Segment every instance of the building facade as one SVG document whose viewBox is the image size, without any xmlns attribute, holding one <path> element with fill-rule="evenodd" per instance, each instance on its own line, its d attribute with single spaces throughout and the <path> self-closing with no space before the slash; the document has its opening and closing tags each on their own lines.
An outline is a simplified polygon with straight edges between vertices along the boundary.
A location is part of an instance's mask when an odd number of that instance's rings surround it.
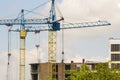
<svg viewBox="0 0 120 80">
<path fill-rule="evenodd" d="M 115 68 L 120 69 L 120 38 L 110 38 L 109 40 L 109 44 L 110 48 L 109 46 L 110 50 L 109 48 L 110 53 L 111 63 L 110 61 L 111 65 L 111 68 Z"/>
<path fill-rule="evenodd" d="M 71 63 L 61 63 L 63 62 L 59 63 L 56 63 L 56 80 L 64 80 L 69 76 L 71 75 L 67 73 L 66 74 L 66 70 L 76 70 L 80 69 L 80 66 L 84 63 L 74 63 L 72 60 Z M 49 71 L 48 67 L 48 63 L 38 63 L 40 64 L 36 63 L 30 64 L 31 66 L 31 76 L 32 80 L 47 80 L 48 78 L 48 69 Z M 95 70 L 95 65 L 99 63 L 95 62 L 87 62 L 84 64 L 87 64 L 91 70 Z"/>
</svg>

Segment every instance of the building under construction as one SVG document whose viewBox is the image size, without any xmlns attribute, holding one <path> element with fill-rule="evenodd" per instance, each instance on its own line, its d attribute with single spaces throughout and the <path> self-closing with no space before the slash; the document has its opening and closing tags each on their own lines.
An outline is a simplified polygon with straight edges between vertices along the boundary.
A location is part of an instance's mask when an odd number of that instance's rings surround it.
<svg viewBox="0 0 120 80">
<path fill-rule="evenodd" d="M 33 63 L 29 65 L 31 65 L 31 76 L 32 80 L 47 80 L 49 75 L 50 75 L 48 72 L 51 72 L 51 75 L 52 75 L 52 72 L 51 71 L 53 70 L 48 71 L 50 70 L 49 69 L 48 65 L 52 65 L 48 63 Z M 68 70 L 79 70 L 81 66 L 84 62 L 78 63 L 74 63 L 72 60 L 71 63 L 66 63 L 60 62 L 62 63 L 56 63 L 56 80 L 64 80 L 69 76 L 71 75 L 65 72 Z M 86 66 L 87 64 L 88 66 L 91 70 L 95 70 L 95 65 L 101 62 L 85 62 Z"/>
</svg>

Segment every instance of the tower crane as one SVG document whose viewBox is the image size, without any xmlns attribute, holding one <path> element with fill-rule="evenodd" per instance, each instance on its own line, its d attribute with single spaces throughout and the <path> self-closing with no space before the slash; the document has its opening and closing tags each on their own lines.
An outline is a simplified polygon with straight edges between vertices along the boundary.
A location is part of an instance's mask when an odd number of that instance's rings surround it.
<svg viewBox="0 0 120 80">
<path fill-rule="evenodd" d="M 56 19 L 55 4 L 55 0 L 51 0 L 51 7 L 49 17 L 48 17 L 41 19 L 25 19 L 24 14 L 25 16 L 24 11 L 24 9 L 21 10 L 21 18 L 19 19 L 8 19 L 0 20 L 0 25 L 12 26 L 15 25 L 20 25 L 20 27 L 13 28 L 9 31 L 18 32 L 20 33 L 20 54 L 19 71 L 19 80 L 26 80 L 25 74 L 25 72 L 26 74 L 25 69 L 26 64 L 25 66 L 26 58 L 25 59 L 26 48 L 26 37 L 28 32 L 33 32 L 48 31 L 48 63 L 52 64 L 53 65 L 49 65 L 49 71 L 50 75 L 49 76 L 53 79 L 51 80 L 56 80 L 56 62 L 57 46 L 57 31 L 59 31 L 63 29 L 67 29 L 82 28 L 88 27 L 103 26 L 107 26 L 111 24 L 106 21 L 102 21 L 90 22 L 78 23 L 68 24 L 64 24 L 63 23 L 64 27 L 60 27 L 60 21 L 64 20 L 64 19 L 62 16 L 60 19 Z M 37 24 L 39 26 L 36 26 Z M 48 25 L 47 27 L 45 26 Z M 35 26 L 33 26 L 34 24 Z"/>
</svg>

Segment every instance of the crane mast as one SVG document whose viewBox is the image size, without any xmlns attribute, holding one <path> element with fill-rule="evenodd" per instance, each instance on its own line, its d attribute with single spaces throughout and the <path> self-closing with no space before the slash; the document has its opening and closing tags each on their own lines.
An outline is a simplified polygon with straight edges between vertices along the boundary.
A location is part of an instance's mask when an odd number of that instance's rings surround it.
<svg viewBox="0 0 120 80">
<path fill-rule="evenodd" d="M 42 19 L 25 19 L 24 16 L 24 11 L 22 8 L 21 13 L 21 19 L 8 19 L 0 20 L 0 25 L 12 26 L 15 25 L 20 25 L 20 29 L 19 27 L 14 29 L 13 28 L 9 31 L 18 32 L 20 33 L 20 55 L 19 59 L 20 57 L 19 66 L 19 80 L 26 80 L 26 75 L 24 74 L 26 74 L 25 70 L 26 64 L 25 66 L 26 58 L 26 40 L 27 32 L 33 32 L 48 31 L 48 62 L 49 66 L 48 64 L 48 70 L 49 68 L 48 73 L 50 75 L 46 76 L 51 78 L 50 79 L 54 80 L 58 80 L 56 78 L 56 63 L 57 47 L 57 31 L 60 31 L 62 29 L 66 29 L 83 28 L 90 27 L 103 26 L 107 26 L 111 24 L 106 21 L 102 21 L 92 22 L 76 23 L 64 24 L 63 23 L 64 27 L 60 27 L 60 21 L 64 20 L 64 18 L 56 19 L 55 6 L 55 0 L 50 0 L 52 1 L 51 3 L 51 7 L 49 17 Z M 29 26 L 31 25 L 39 25 L 41 26 Z M 48 25 L 48 27 L 42 26 L 41 25 Z"/>
<path fill-rule="evenodd" d="M 48 72 L 49 76 L 47 76 L 53 80 L 56 80 L 56 61 L 57 47 L 57 34 L 56 30 L 49 30 L 48 33 L 48 65 L 49 63 L 48 68 Z M 56 20 L 55 8 L 54 3 L 55 0 L 52 0 L 51 6 L 52 4 L 50 12 L 50 21 L 52 22 Z M 48 26 L 52 28 L 53 26 L 53 24 L 51 24 Z"/>
<path fill-rule="evenodd" d="M 21 25 L 20 29 L 21 27 L 20 32 L 20 58 L 19 62 L 20 60 L 19 65 L 20 65 L 19 68 L 19 80 L 25 80 L 25 72 L 26 74 L 25 69 L 25 64 L 26 60 L 25 62 L 26 58 L 25 56 L 26 50 L 25 46 L 26 48 L 25 44 L 26 46 L 26 41 L 25 43 L 26 39 L 26 33 L 24 21 L 24 10 L 22 10 L 21 13 L 22 13 L 21 18 Z"/>
</svg>

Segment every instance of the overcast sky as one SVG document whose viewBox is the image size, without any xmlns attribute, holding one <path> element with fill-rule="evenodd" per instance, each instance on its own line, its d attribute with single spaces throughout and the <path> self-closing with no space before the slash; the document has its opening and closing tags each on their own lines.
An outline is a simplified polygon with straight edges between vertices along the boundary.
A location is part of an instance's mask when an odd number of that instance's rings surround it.
<svg viewBox="0 0 120 80">
<path fill-rule="evenodd" d="M 63 16 L 65 18 L 65 22 L 77 23 L 84 22 L 92 22 L 100 20 L 106 20 L 112 24 L 111 26 L 101 27 L 92 28 L 76 29 L 65 30 L 65 39 L 64 44 L 65 50 L 65 61 L 67 62 L 72 60 L 77 61 L 77 62 L 82 60 L 82 58 L 84 58 L 89 61 L 105 61 L 109 60 L 109 52 L 108 41 L 110 37 L 119 38 L 120 38 L 120 23 L 119 25 L 120 17 L 120 0 L 56 0 L 57 5 Z M 39 5 L 47 1 L 48 0 L 9 0 L 2 0 L 0 4 L 0 19 L 12 18 L 13 19 L 17 17 L 21 9 L 30 10 Z M 6 80 L 6 76 L 7 52 L 7 27 L 2 25 L 3 26 L 0 26 L 0 64 L 1 62 L 0 69 L 0 77 L 2 80 Z M 11 59 L 11 66 L 10 70 L 11 76 L 10 80 L 16 80 L 18 76 L 14 77 L 14 75 L 19 72 L 18 71 L 18 66 L 17 68 L 18 63 L 19 47 L 19 34 L 17 33 L 12 33 L 12 37 L 11 50 L 12 54 Z M 27 47 L 27 64 L 32 63 L 37 61 L 37 57 L 35 45 L 36 39 L 35 35 L 31 33 L 27 35 L 26 49 Z M 41 57 L 41 61 L 43 62 L 47 61 L 47 32 L 41 32 L 40 35 L 40 49 L 39 49 Z M 44 16 L 48 16 L 49 8 L 49 4 L 37 10 L 40 15 L 27 15 L 27 18 L 43 18 Z M 58 57 L 57 61 L 61 61 L 61 32 L 58 32 Z M 29 70 L 27 67 L 27 72 L 29 75 Z"/>
</svg>

